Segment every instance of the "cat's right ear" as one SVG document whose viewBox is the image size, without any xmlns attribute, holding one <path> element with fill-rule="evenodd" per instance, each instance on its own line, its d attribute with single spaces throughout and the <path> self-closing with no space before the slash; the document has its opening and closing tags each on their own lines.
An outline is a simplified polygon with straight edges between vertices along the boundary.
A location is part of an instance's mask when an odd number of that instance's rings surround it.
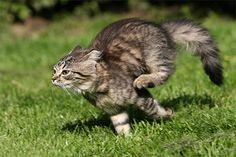
<svg viewBox="0 0 236 157">
<path fill-rule="evenodd" d="M 94 50 L 92 50 L 92 51 L 88 53 L 89 58 L 88 59 L 96 61 L 100 60 L 102 56 L 102 51 Z"/>
</svg>

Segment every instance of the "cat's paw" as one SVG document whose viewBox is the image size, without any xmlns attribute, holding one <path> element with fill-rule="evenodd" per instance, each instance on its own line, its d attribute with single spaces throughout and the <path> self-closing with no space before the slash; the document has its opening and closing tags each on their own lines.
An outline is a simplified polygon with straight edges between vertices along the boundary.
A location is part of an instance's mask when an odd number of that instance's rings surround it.
<svg viewBox="0 0 236 157">
<path fill-rule="evenodd" d="M 155 86 L 155 85 L 151 79 L 149 75 L 142 75 L 140 76 L 134 80 L 133 85 L 134 87 L 139 89 L 144 88 L 151 88 Z"/>
<path fill-rule="evenodd" d="M 174 111 L 170 108 L 165 108 L 167 115 L 166 113 L 165 118 L 172 118 L 174 115 Z"/>
<path fill-rule="evenodd" d="M 161 110 L 159 110 L 157 114 L 153 115 L 152 116 L 153 119 L 160 120 L 162 118 L 167 119 L 171 119 L 174 115 L 174 111 L 172 109 L 168 108 L 164 108 Z"/>
</svg>

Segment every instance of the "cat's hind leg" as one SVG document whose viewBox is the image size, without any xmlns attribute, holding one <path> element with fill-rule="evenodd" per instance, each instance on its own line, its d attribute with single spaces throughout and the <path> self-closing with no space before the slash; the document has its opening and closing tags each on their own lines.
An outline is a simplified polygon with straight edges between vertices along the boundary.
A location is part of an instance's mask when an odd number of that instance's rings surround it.
<svg viewBox="0 0 236 157">
<path fill-rule="evenodd" d="M 148 57 L 147 55 L 145 61 L 146 63 L 147 73 L 141 75 L 134 80 L 133 85 L 134 87 L 139 89 L 144 88 L 149 88 L 160 85 L 164 84 L 173 73 L 175 70 L 175 51 L 171 49 L 165 49 L 165 51 L 161 50 L 150 53 Z"/>
<path fill-rule="evenodd" d="M 173 116 L 173 110 L 169 108 L 165 108 L 160 105 L 151 95 L 146 89 L 142 89 L 138 91 L 139 95 L 139 97 L 136 102 L 135 105 L 140 109 L 143 111 L 149 116 L 154 119 L 167 118 L 169 118 Z"/>
</svg>

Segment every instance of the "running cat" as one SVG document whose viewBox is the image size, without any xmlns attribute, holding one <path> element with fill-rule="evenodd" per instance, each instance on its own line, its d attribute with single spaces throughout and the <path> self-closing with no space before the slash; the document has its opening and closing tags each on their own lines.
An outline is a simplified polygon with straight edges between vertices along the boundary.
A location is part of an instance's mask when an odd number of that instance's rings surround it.
<svg viewBox="0 0 236 157">
<path fill-rule="evenodd" d="M 188 49 L 192 51 L 195 56 L 199 56 L 203 64 L 205 72 L 209 77 L 211 81 L 217 85 L 221 85 L 223 81 L 222 68 L 219 58 L 218 50 L 213 40 L 207 30 L 189 20 L 181 20 L 165 22 L 158 25 L 153 23 L 138 19 L 134 18 L 117 21 L 109 25 L 100 32 L 89 47 L 84 49 L 79 46 L 75 47 L 69 54 L 64 57 L 55 65 L 52 79 L 52 83 L 63 88 L 68 88 L 80 93 L 92 104 L 103 110 L 111 116 L 111 120 L 118 134 L 128 134 L 130 130 L 129 117 L 126 111 L 127 105 L 133 105 L 144 111 L 147 115 L 155 119 L 171 117 L 173 113 L 171 109 L 162 107 L 152 96 L 146 88 L 150 88 L 164 84 L 175 70 L 176 44 L 182 44 Z"/>
</svg>

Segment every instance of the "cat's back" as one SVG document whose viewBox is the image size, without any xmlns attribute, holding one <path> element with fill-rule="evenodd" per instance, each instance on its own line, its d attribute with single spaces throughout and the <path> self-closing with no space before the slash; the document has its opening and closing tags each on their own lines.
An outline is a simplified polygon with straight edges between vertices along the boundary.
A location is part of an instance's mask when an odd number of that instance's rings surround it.
<svg viewBox="0 0 236 157">
<path fill-rule="evenodd" d="M 150 35 L 154 33 L 154 34 L 158 31 L 160 31 L 159 25 L 136 18 L 128 18 L 130 19 L 125 19 L 117 21 L 113 23 L 112 23 L 106 27 L 99 33 L 98 34 L 92 43 L 91 47 L 98 50 L 105 52 L 105 53 L 113 48 L 121 48 L 121 46 L 132 47 L 139 47 L 143 46 L 140 44 L 144 43 L 144 39 L 148 37 Z"/>
<path fill-rule="evenodd" d="M 162 39 L 166 39 L 165 38 L 164 34 L 159 26 L 150 22 L 135 18 L 126 19 L 115 22 L 111 24 L 106 27 L 97 35 L 90 48 L 98 50 L 103 52 L 103 61 L 107 64 L 109 68 L 112 73 L 119 73 L 126 74 L 134 78 L 138 76 L 147 71 L 146 63 L 145 59 L 148 54 L 153 46 L 151 45 L 156 45 L 157 40 L 156 39 L 157 36 Z"/>
<path fill-rule="evenodd" d="M 133 56 L 137 59 L 141 58 L 140 53 L 148 42 L 147 41 L 148 36 L 150 36 L 153 32 L 157 33 L 156 32 L 158 29 L 157 25 L 153 25 L 155 24 L 139 19 L 135 18 L 131 18 L 129 19 L 125 19 L 115 22 L 111 24 L 106 27 L 98 34 L 90 47 L 97 50 L 102 51 L 105 58 L 105 59 L 110 60 L 115 60 L 117 61 L 121 59 L 126 57 Z"/>
</svg>

